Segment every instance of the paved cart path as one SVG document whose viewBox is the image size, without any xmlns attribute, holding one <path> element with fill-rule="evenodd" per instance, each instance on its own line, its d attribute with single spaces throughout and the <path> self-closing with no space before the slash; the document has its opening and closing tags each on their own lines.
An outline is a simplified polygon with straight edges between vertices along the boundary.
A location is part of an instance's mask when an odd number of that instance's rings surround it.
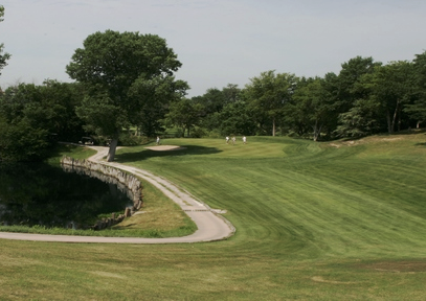
<svg viewBox="0 0 426 301">
<path fill-rule="evenodd" d="M 224 218 L 220 215 L 221 211 L 212 209 L 204 203 L 196 200 L 188 193 L 180 189 L 175 185 L 169 181 L 144 170 L 114 162 L 106 162 L 102 160 L 108 154 L 108 148 L 104 147 L 92 146 L 93 149 L 97 150 L 97 154 L 88 159 L 92 161 L 112 166 L 129 172 L 151 183 L 182 208 L 191 219 L 196 223 L 198 230 L 190 235 L 182 237 L 158 238 L 117 237 L 76 236 L 58 235 L 31 234 L 21 233 L 0 232 L 0 239 L 28 240 L 35 241 L 65 242 L 84 243 L 123 243 L 146 244 L 181 243 L 187 243 L 204 242 L 220 240 L 229 237 L 235 232 L 235 228 Z M 170 151 L 175 147 L 170 146 Z M 161 146 L 163 151 L 165 146 Z"/>
</svg>

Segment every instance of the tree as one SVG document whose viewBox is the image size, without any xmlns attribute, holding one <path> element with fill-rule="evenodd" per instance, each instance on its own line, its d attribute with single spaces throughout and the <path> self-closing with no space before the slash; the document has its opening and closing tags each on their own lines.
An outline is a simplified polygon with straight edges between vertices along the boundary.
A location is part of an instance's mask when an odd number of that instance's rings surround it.
<svg viewBox="0 0 426 301">
<path fill-rule="evenodd" d="M 337 105 L 339 113 L 343 113 L 348 112 L 353 105 L 355 101 L 362 98 L 366 98 L 364 91 L 355 88 L 361 79 L 363 75 L 375 73 L 376 67 L 383 65 L 379 62 L 374 62 L 374 59 L 371 57 L 364 57 L 358 56 L 342 64 L 342 68 L 338 76 L 339 84 L 338 100 Z"/>
<path fill-rule="evenodd" d="M 149 80 L 138 80 L 130 89 L 128 95 L 136 101 L 139 99 L 145 99 L 145 102 L 141 103 L 141 111 L 132 122 L 134 124 L 138 126 L 147 136 L 152 137 L 163 130 L 162 124 L 160 120 L 165 118 L 165 115 L 168 111 L 169 104 L 180 100 L 186 93 L 186 91 L 189 87 L 186 82 L 179 80 L 176 81 L 172 76 L 158 76 Z"/>
<path fill-rule="evenodd" d="M 10 57 L 10 54 L 7 53 L 3 53 L 4 44 L 0 44 L 0 71 L 7 65 L 7 61 Z M 4 21 L 3 20 L 4 12 L 4 7 L 2 6 L 0 6 L 0 22 Z M 1 76 L 1 72 L 0 74 Z"/>
<path fill-rule="evenodd" d="M 397 61 L 378 68 L 377 72 L 373 75 L 373 96 L 380 104 L 387 123 L 388 133 L 392 133 L 396 130 L 400 130 L 402 121 L 402 115 L 404 106 L 409 102 L 415 89 L 415 75 L 413 65 L 411 62 L 403 61 Z"/>
<path fill-rule="evenodd" d="M 251 135 L 255 134 L 256 125 L 253 120 L 252 113 L 249 109 L 245 102 L 241 101 L 233 103 L 229 103 L 223 108 L 222 112 L 218 113 L 218 118 L 220 122 L 220 131 L 222 135 Z"/>
<path fill-rule="evenodd" d="M 198 125 L 200 121 L 201 115 L 202 110 L 203 110 L 202 106 L 198 103 L 194 104 L 188 99 L 183 99 L 177 102 L 171 103 L 169 112 L 166 116 L 166 122 L 174 125 L 181 129 L 183 135 L 187 129 L 187 136 L 190 137 L 190 130 L 194 125 Z"/>
<path fill-rule="evenodd" d="M 414 55 L 416 56 L 413 63 L 415 83 L 414 91 L 413 96 L 413 102 L 405 106 L 404 111 L 406 113 L 413 119 L 415 119 L 417 128 L 419 128 L 421 122 L 426 121 L 426 52 Z"/>
<path fill-rule="evenodd" d="M 297 79 L 294 75 L 285 73 L 276 75 L 274 71 L 262 72 L 259 77 L 252 78 L 250 84 L 246 85 L 246 95 L 253 110 L 263 115 L 267 116 L 272 127 L 272 136 L 276 136 L 276 123 L 282 116 L 285 103 L 289 101 L 293 92 L 293 89 Z"/>
<path fill-rule="evenodd" d="M 332 116 L 334 112 L 335 103 L 335 99 L 331 93 L 325 89 L 323 85 L 324 79 L 316 78 L 303 86 L 297 88 L 293 96 L 294 104 L 292 109 L 300 112 L 299 116 L 303 116 L 303 122 L 311 128 L 313 133 L 313 140 L 317 141 L 320 136 L 322 129 L 328 125 L 332 119 Z"/>
<path fill-rule="evenodd" d="M 21 161 L 39 161 L 45 159 L 49 149 L 58 138 L 61 141 L 76 141 L 77 137 L 80 140 L 83 133 L 81 120 L 75 115 L 75 106 L 79 104 L 81 100 L 81 92 L 76 84 L 66 83 L 61 83 L 51 80 L 47 80 L 40 87 L 33 84 L 21 84 L 7 88 L 5 92 L 0 98 L 0 149 L 2 160 Z"/>
<path fill-rule="evenodd" d="M 145 81 L 151 81 L 157 78 L 169 78 L 181 65 L 172 49 L 167 47 L 165 40 L 156 35 L 142 35 L 137 32 L 119 32 L 108 30 L 102 33 L 97 32 L 87 37 L 83 44 L 84 48 L 77 49 L 72 57 L 72 61 L 66 68 L 70 77 L 82 83 L 87 87 L 88 94 L 77 112 L 80 117 L 84 119 L 88 126 L 100 133 L 108 135 L 112 138 L 107 160 L 113 161 L 118 140 L 121 129 L 135 123 L 147 98 L 143 97 L 134 97 L 134 90 Z M 169 92 L 175 94 L 172 86 Z"/>
</svg>

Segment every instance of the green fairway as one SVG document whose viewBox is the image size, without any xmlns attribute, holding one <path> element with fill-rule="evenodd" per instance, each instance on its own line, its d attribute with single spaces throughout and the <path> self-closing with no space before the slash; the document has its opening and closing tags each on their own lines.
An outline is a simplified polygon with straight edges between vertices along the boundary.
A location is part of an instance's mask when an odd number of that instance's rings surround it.
<svg viewBox="0 0 426 301">
<path fill-rule="evenodd" d="M 248 144 L 244 145 L 239 138 L 236 144 L 227 144 L 221 139 L 163 139 L 162 144 L 180 145 L 185 148 L 179 151 L 159 152 L 148 150 L 141 146 L 118 150 L 116 161 L 148 170 L 166 178 L 189 191 L 196 197 L 214 208 L 227 210 L 225 217 L 231 221 L 238 231 L 229 240 L 211 243 L 168 245 L 96 245 L 6 241 L 0 240 L 0 300 L 30 299 L 127 300 L 424 300 L 426 293 L 426 183 L 425 179 L 426 157 L 425 133 L 407 135 L 377 136 L 346 142 L 316 143 L 304 140 L 274 137 L 248 137 Z"/>
</svg>

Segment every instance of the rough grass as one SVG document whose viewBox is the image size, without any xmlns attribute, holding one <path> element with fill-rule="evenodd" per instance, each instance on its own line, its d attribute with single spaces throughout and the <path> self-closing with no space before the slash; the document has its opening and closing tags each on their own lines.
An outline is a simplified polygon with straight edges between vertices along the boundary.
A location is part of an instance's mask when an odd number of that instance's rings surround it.
<svg viewBox="0 0 426 301">
<path fill-rule="evenodd" d="M 81 160 L 86 159 L 90 157 L 95 154 L 97 154 L 95 150 L 77 145 L 69 144 L 57 144 L 57 146 L 52 153 L 50 159 L 49 157 L 48 163 L 52 164 L 56 164 L 60 163 L 61 158 L 65 156 L 70 156 L 74 158 L 75 159 Z"/>
<path fill-rule="evenodd" d="M 8 241 L 0 240 L 0 299 L 9 300 L 21 299 L 142 300 L 424 300 L 426 273 L 426 212 L 424 171 L 426 167 L 426 137 L 422 132 L 411 135 L 377 136 L 351 142 L 315 143 L 309 141 L 270 137 L 248 138 L 248 144 L 226 145 L 223 139 L 164 139 L 161 143 L 186 146 L 184 151 L 156 153 L 139 147 L 119 151 L 117 161 L 144 168 L 161 175 L 178 184 L 214 208 L 228 209 L 226 216 L 237 227 L 237 234 L 225 241 L 210 243 L 165 245 L 98 245 Z"/>
</svg>

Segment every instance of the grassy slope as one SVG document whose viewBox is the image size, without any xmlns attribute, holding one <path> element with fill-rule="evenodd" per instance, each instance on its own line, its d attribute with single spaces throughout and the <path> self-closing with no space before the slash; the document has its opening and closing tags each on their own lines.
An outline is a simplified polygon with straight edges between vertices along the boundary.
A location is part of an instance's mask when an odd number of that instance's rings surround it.
<svg viewBox="0 0 426 301">
<path fill-rule="evenodd" d="M 237 235 L 226 241 L 204 244 L 155 246 L 111 245 L 71 245 L 5 241 L 0 242 L 0 299 L 32 297 L 36 298 L 65 299 L 78 296 L 78 299 L 108 299 L 231 300 L 239 299 L 262 300 L 298 299 L 303 300 L 424 300 L 426 273 L 426 211 L 424 174 L 426 153 L 423 134 L 388 137 L 373 137 L 350 143 L 319 143 L 281 138 L 249 138 L 249 144 L 225 145 L 222 140 L 164 140 L 163 144 L 178 144 L 188 147 L 183 152 L 159 153 L 136 148 L 121 151 L 118 156 L 119 161 L 141 167 L 162 175 L 184 187 L 214 208 L 222 208 L 230 211 L 226 216 L 237 228 Z"/>
</svg>

